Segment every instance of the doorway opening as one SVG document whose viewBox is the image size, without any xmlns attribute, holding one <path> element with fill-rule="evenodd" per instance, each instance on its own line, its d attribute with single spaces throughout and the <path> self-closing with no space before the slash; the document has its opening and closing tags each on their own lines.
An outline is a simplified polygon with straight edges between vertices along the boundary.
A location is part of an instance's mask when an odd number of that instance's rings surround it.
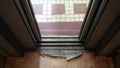
<svg viewBox="0 0 120 68">
<path fill-rule="evenodd" d="M 79 36 L 80 32 L 85 16 L 87 12 L 88 5 L 90 1 L 91 0 L 30 0 L 35 17 L 36 20 L 41 34 L 41 41 L 39 43 L 38 47 L 40 47 L 40 52 L 41 54 L 45 54 L 55 56 L 59 56 L 66 57 L 67 61 L 68 60 L 77 56 L 81 55 L 83 53 L 84 49 L 83 43 L 79 40 Z"/>
<path fill-rule="evenodd" d="M 52 35 L 52 36 L 55 35 L 65 35 L 69 36 L 74 35 L 79 36 L 80 31 L 83 21 L 85 17 L 88 5 L 90 0 L 30 0 L 30 2 L 32 6 L 34 13 L 39 29 L 41 33 L 41 36 Z"/>
</svg>

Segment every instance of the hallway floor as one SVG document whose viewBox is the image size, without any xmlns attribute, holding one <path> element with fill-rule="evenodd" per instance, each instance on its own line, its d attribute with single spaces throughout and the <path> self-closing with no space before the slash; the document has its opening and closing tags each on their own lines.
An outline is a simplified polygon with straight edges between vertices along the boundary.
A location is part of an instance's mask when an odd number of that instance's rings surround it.
<svg viewBox="0 0 120 68">
<path fill-rule="evenodd" d="M 30 0 L 30 1 L 32 5 L 32 7 L 34 11 L 36 19 L 38 23 L 46 23 L 46 22 L 48 23 L 55 22 L 53 23 L 58 22 L 70 22 L 83 21 L 85 14 L 86 13 L 89 2 L 89 0 Z"/>
<path fill-rule="evenodd" d="M 38 23 L 39 28 L 42 35 L 79 35 L 81 27 L 82 27 L 82 22 L 65 22 L 61 23 L 60 22 L 56 23 Z"/>
<path fill-rule="evenodd" d="M 62 35 L 60 34 L 65 35 L 79 35 L 81 26 L 82 26 L 82 23 L 84 19 L 87 9 L 88 5 L 90 0 L 30 0 L 35 16 L 36 20 L 38 24 L 38 26 L 42 35 Z"/>
<path fill-rule="evenodd" d="M 82 54 L 82 55 L 75 58 L 71 60 L 67 61 L 65 58 L 61 57 L 54 57 L 47 55 L 40 55 L 39 53 L 35 52 L 26 52 L 24 57 L 9 57 L 7 60 L 6 68 L 114 68 L 113 66 L 112 59 L 109 57 L 96 56 L 92 53 L 90 52 L 86 52 Z"/>
</svg>

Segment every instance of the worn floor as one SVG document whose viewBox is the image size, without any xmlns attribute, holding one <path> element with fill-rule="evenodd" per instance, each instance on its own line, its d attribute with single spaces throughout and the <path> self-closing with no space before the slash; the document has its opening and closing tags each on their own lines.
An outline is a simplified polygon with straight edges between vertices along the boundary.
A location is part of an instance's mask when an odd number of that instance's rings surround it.
<svg viewBox="0 0 120 68">
<path fill-rule="evenodd" d="M 68 61 L 64 58 L 60 57 L 54 57 L 46 55 L 40 55 L 39 53 L 35 52 L 26 52 L 24 57 L 9 57 L 7 60 L 6 68 L 114 68 L 113 66 L 112 59 L 110 57 L 94 56 L 94 54 L 90 52 L 86 52 L 82 54 L 83 55 L 77 57 L 73 59 Z"/>
</svg>

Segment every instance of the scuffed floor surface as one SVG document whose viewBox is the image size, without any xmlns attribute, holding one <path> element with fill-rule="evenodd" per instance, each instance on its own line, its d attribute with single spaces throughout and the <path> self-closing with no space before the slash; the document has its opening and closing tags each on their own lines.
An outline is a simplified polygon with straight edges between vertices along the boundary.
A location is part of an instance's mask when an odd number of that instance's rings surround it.
<svg viewBox="0 0 120 68">
<path fill-rule="evenodd" d="M 67 61 L 65 58 L 61 57 L 54 57 L 46 55 L 40 55 L 39 53 L 35 52 L 26 52 L 24 57 L 9 57 L 7 60 L 6 68 L 114 68 L 113 66 L 112 59 L 110 57 L 94 56 L 94 54 L 90 52 L 86 52 L 82 54 L 82 55 L 75 58 L 71 60 Z"/>
</svg>

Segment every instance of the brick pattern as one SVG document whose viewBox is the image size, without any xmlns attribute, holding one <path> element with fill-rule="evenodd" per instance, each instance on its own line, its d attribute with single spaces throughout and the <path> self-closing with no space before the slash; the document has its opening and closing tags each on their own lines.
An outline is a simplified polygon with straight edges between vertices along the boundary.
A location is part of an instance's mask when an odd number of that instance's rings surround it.
<svg viewBox="0 0 120 68">
<path fill-rule="evenodd" d="M 46 23 L 51 23 L 55 22 L 53 23 L 62 22 L 76 22 L 83 21 L 85 16 L 87 6 L 89 2 L 89 0 L 30 0 L 32 4 L 34 11 L 36 19 L 38 23 L 43 23 L 48 22 Z"/>
<path fill-rule="evenodd" d="M 74 14 L 85 14 L 86 10 L 86 4 L 74 4 Z"/>
<path fill-rule="evenodd" d="M 53 4 L 52 7 L 52 14 L 55 15 L 61 14 L 65 14 L 65 8 L 64 4 Z"/>
</svg>

